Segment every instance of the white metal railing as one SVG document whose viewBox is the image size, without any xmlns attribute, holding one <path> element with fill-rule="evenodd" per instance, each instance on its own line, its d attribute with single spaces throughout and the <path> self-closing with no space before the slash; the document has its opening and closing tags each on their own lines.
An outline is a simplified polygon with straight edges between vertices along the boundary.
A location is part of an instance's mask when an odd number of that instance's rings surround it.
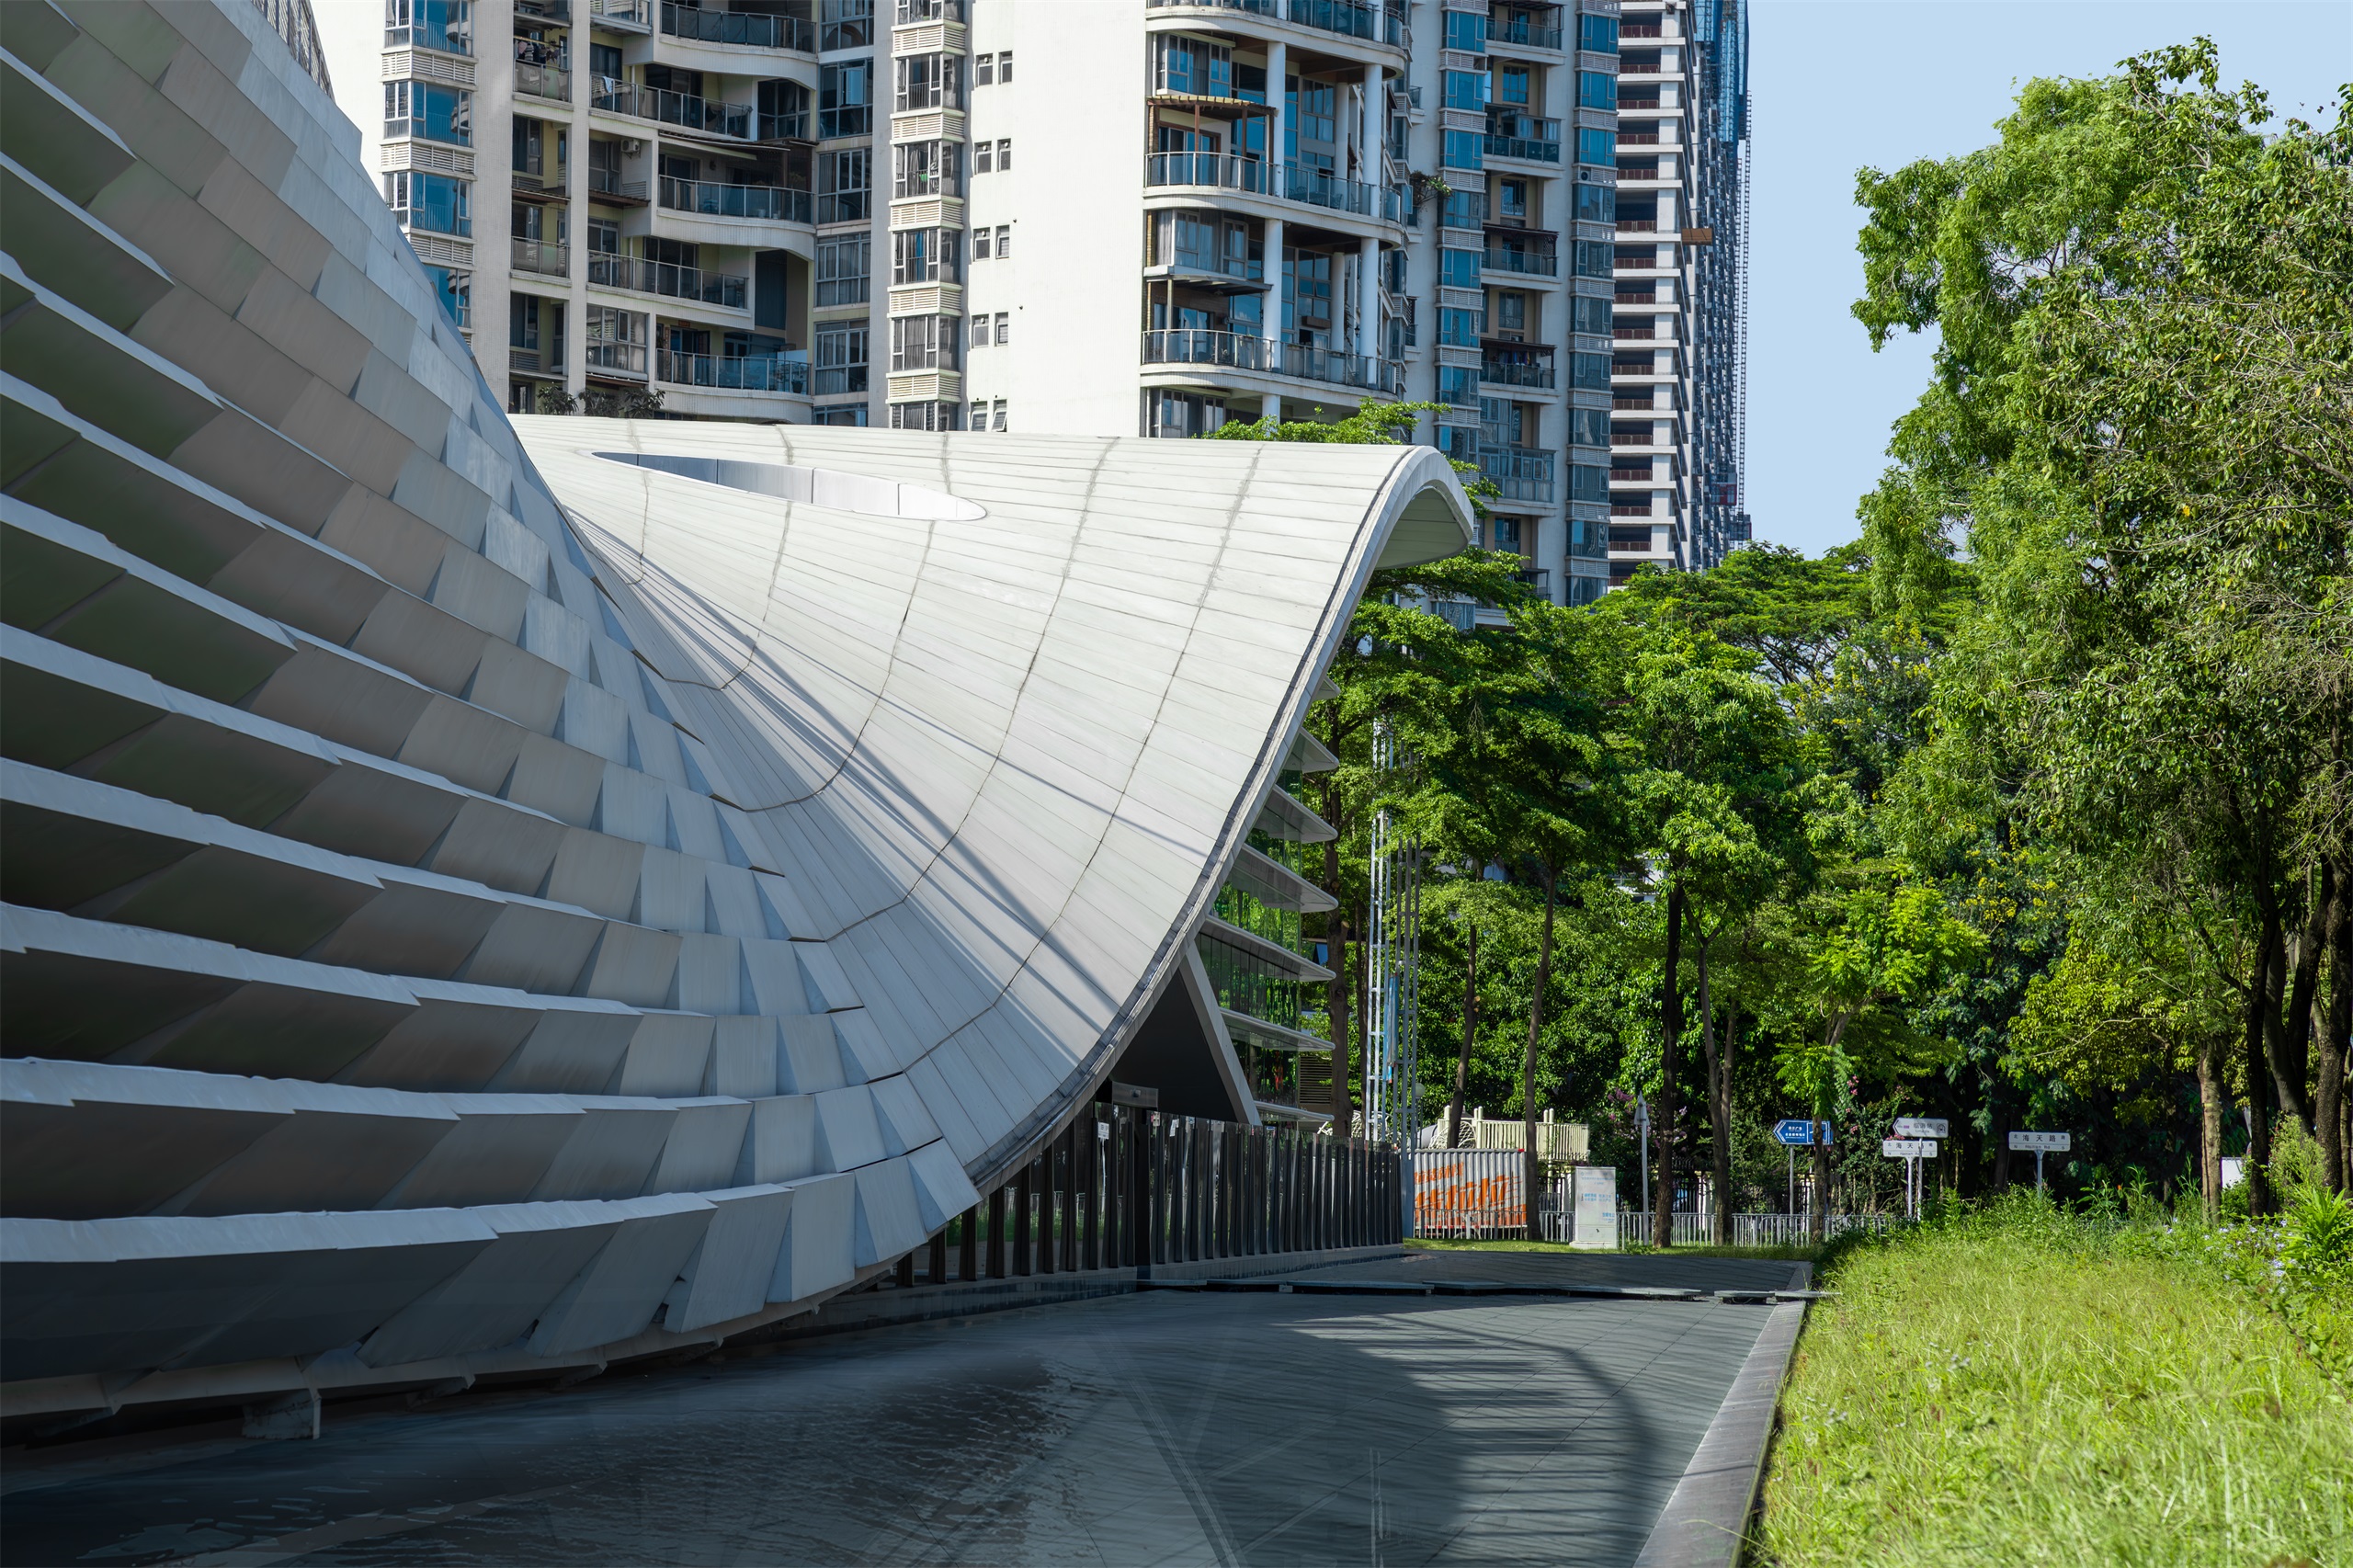
<svg viewBox="0 0 2353 1568">
<path fill-rule="evenodd" d="M 1458 1239 L 1513 1239 L 1524 1235 L 1523 1210 L 1517 1201 L 1483 1205 L 1461 1205 L 1438 1214 L 1417 1213 L 1416 1234 Z M 1809 1218 L 1804 1214 L 1755 1213 L 1733 1215 L 1732 1244 L 1742 1247 L 1801 1246 L 1812 1244 Z M 1555 1190 L 1540 1195 L 1537 1216 L 1542 1239 L 1564 1244 L 1572 1240 L 1574 1216 L 1564 1198 Z M 1712 1242 L 1711 1214 L 1679 1210 L 1671 1216 L 1673 1244 L 1684 1246 L 1708 1245 Z M 1620 1248 L 1650 1245 L 1654 1235 L 1654 1216 L 1647 1210 L 1620 1210 L 1616 1214 L 1616 1237 Z M 1856 1231 L 1884 1234 L 1903 1219 L 1892 1214 L 1829 1215 L 1825 1236 L 1832 1238 Z"/>
</svg>

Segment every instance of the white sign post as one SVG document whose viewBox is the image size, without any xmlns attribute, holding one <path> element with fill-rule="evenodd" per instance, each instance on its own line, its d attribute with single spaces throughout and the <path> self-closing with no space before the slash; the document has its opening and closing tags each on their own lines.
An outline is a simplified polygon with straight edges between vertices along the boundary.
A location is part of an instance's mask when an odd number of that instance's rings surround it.
<svg viewBox="0 0 2353 1568">
<path fill-rule="evenodd" d="M 1907 1206 L 1909 1217 L 1916 1220 L 1918 1213 L 1918 1162 L 1923 1159 L 1934 1159 L 1938 1151 L 1937 1142 L 1927 1139 L 1892 1138 L 1881 1141 L 1883 1157 L 1905 1159 L 1908 1163 L 1906 1179 Z"/>
<path fill-rule="evenodd" d="M 2066 1132 L 2013 1131 L 2008 1136 L 2008 1148 L 2015 1152 L 2033 1151 L 2037 1163 L 2037 1188 L 2039 1195 L 2043 1189 L 2043 1156 L 2048 1152 L 2071 1152 L 2071 1134 Z"/>
</svg>

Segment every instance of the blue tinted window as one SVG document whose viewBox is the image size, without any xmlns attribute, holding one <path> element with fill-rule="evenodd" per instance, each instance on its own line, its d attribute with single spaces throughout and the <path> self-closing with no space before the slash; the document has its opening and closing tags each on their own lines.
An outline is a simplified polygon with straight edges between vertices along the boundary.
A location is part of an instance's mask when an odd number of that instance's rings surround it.
<svg viewBox="0 0 2353 1568">
<path fill-rule="evenodd" d="M 1614 131 L 1580 127 L 1577 135 L 1577 159 L 1580 163 L 1608 166 L 1615 166 L 1617 136 Z"/>
<path fill-rule="evenodd" d="M 1480 252 L 1448 248 L 1441 250 L 1441 283 L 1447 287 L 1477 288 L 1482 287 L 1482 256 Z"/>
<path fill-rule="evenodd" d="M 1576 186 L 1575 216 L 1580 221 L 1610 223 L 1615 222 L 1615 187 L 1581 183 Z"/>
<path fill-rule="evenodd" d="M 1450 168 L 1478 170 L 1483 168 L 1484 136 L 1477 131 L 1449 130 L 1443 135 L 1442 165 Z"/>
<path fill-rule="evenodd" d="M 1573 330 L 1581 333 L 1607 335 L 1612 332 L 1614 307 L 1610 300 L 1579 296 L 1573 301 Z"/>
<path fill-rule="evenodd" d="M 1580 17 L 1580 43 L 1585 50 L 1597 52 L 1617 53 L 1620 46 L 1620 23 L 1619 18 L 1594 15 L 1586 15 Z"/>
<path fill-rule="evenodd" d="M 1611 74 L 1595 72 L 1580 72 L 1579 76 L 1579 103 L 1584 108 L 1614 112 L 1618 106 L 1617 78 Z"/>
<path fill-rule="evenodd" d="M 1605 448 L 1610 445 L 1610 415 L 1608 410 L 1576 408 L 1569 411 L 1571 425 L 1571 445 Z"/>
<path fill-rule="evenodd" d="M 1610 384 L 1611 355 L 1597 353 L 1573 353 L 1570 357 L 1572 363 L 1572 385 L 1578 388 L 1592 390 L 1608 390 Z"/>
<path fill-rule="evenodd" d="M 1483 311 L 1454 308 L 1441 308 L 1438 312 L 1438 343 L 1458 347 L 1477 347 L 1484 327 L 1484 314 Z"/>
<path fill-rule="evenodd" d="M 1614 247 L 1606 244 L 1588 241 L 1578 241 L 1574 243 L 1574 270 L 1577 276 L 1592 278 L 1610 278 L 1614 269 Z"/>
<path fill-rule="evenodd" d="M 1466 367 L 1440 366 L 1438 374 L 1438 401 L 1455 406 L 1467 405 L 1476 400 L 1477 383 L 1474 371 Z"/>
<path fill-rule="evenodd" d="M 1486 16 L 1466 12 L 1450 10 L 1446 12 L 1446 47 L 1451 50 L 1483 54 L 1487 51 L 1488 19 Z"/>
<path fill-rule="evenodd" d="M 1448 71 L 1442 74 L 1446 108 L 1471 110 L 1483 110 L 1489 99 L 1489 77 L 1483 73 Z"/>
<path fill-rule="evenodd" d="M 1608 468 L 1601 466 L 1584 464 L 1574 464 L 1570 467 L 1570 496 L 1573 501 L 1607 502 L 1609 498 Z"/>
</svg>

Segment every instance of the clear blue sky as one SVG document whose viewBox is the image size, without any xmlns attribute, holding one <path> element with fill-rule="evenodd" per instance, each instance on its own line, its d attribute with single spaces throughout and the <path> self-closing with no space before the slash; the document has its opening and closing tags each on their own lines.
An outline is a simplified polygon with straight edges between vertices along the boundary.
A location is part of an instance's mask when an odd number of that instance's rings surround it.
<svg viewBox="0 0 2353 1568">
<path fill-rule="evenodd" d="M 2353 78 L 2353 0 L 2212 0 L 2194 5 L 2109 0 L 1755 0 L 1752 28 L 1752 230 L 1746 492 L 1757 538 L 1815 552 L 1858 535 L 1854 506 L 1882 472 L 1889 426 L 1927 384 L 1929 339 L 1903 338 L 1875 356 L 1847 309 L 1861 288 L 1852 180 L 1859 165 L 1890 170 L 1920 157 L 1952 155 L 1989 142 L 2019 83 L 2036 75 L 2105 75 L 2125 56 L 2203 33 L 2215 39 L 2226 81 L 2254 80 L 2269 91 L 2276 113 L 2331 119 L 2338 84 Z"/>
</svg>

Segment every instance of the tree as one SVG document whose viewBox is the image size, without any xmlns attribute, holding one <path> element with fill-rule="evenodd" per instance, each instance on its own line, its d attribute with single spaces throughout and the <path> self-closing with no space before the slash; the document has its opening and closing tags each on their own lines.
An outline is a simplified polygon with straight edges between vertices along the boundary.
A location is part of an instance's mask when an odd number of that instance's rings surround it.
<svg viewBox="0 0 2353 1568">
<path fill-rule="evenodd" d="M 2345 1042 L 2325 1026 L 2318 1087 L 2308 1057 L 2324 949 L 2336 949 L 2343 891 L 2353 885 L 2347 737 L 2353 725 L 2353 594 L 2346 591 L 2353 469 L 2353 94 L 2329 132 L 2293 124 L 2267 139 L 2262 92 L 2220 88 L 2210 42 L 2135 57 L 2110 79 L 2029 83 L 1995 147 L 1859 179 L 1868 290 L 1855 309 L 1879 343 L 1895 329 L 1938 328 L 1935 382 L 1894 433 L 1895 467 L 1861 509 L 1882 600 L 1916 605 L 1949 581 L 1957 530 L 1982 592 L 1939 679 L 1938 722 L 1973 756 L 1977 801 L 2014 801 L 2018 823 L 2086 862 L 2146 872 L 2154 841 L 2181 875 L 2143 880 L 2186 920 L 2192 905 L 2220 909 L 2254 933 L 2228 983 L 2242 997 L 2240 1038 L 2259 1173 L 2274 1111 L 2317 1123 L 2319 1096 L 2341 1090 Z"/>
</svg>

